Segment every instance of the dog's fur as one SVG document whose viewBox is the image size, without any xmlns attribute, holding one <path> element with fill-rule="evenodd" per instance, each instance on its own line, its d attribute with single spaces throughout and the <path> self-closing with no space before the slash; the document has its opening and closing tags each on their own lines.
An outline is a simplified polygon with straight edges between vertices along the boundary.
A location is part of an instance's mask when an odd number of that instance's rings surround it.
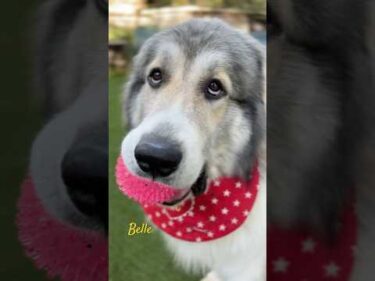
<svg viewBox="0 0 375 281">
<path fill-rule="evenodd" d="M 321 234 L 332 241 L 340 234 L 340 229 L 335 227 L 349 188 L 354 186 L 359 224 L 359 235 L 358 248 L 352 280 L 372 280 L 374 275 L 375 246 L 373 242 L 375 235 L 375 179 L 373 170 L 375 166 L 375 131 L 374 50 L 374 3 L 366 0 L 352 1 L 302 1 L 286 0 L 276 1 L 270 0 L 268 4 L 269 33 L 268 52 L 268 148 L 268 201 L 270 222 L 289 227 L 303 226 Z"/>
<path fill-rule="evenodd" d="M 222 281 L 238 281 L 265 280 L 266 245 L 265 156 L 264 150 L 265 132 L 265 105 L 264 101 L 265 65 L 265 55 L 261 45 L 249 35 L 238 32 L 220 20 L 193 20 L 156 34 L 145 43 L 134 60 L 133 70 L 125 90 L 124 108 L 130 131 L 123 141 L 122 154 L 129 169 L 134 173 L 144 177 L 150 177 L 140 169 L 134 156 L 135 147 L 143 136 L 151 134 L 164 137 L 180 144 L 182 148 L 183 159 L 177 170 L 168 177 L 155 179 L 170 185 L 189 190 L 205 168 L 208 179 L 212 179 L 222 176 L 237 176 L 247 179 L 256 160 L 260 163 L 261 176 L 260 191 L 253 210 L 246 222 L 235 232 L 223 238 L 211 242 L 189 243 L 164 235 L 167 245 L 179 263 L 186 269 L 200 272 L 210 270 L 214 270 Z M 205 98 L 204 85 L 213 78 L 219 79 L 223 85 L 227 95 L 217 100 L 209 100 Z M 159 89 L 153 89 L 148 82 L 148 76 L 153 68 L 160 68 L 166 77 Z"/>
</svg>

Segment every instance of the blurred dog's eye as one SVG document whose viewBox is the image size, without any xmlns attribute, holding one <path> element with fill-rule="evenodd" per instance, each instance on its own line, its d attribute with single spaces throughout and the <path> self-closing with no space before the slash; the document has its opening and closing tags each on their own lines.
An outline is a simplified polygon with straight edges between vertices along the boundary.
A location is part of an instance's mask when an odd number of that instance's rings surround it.
<svg viewBox="0 0 375 281">
<path fill-rule="evenodd" d="M 225 94 L 224 88 L 223 87 L 220 81 L 216 79 L 214 79 L 209 82 L 205 91 L 205 95 L 207 99 L 218 99 L 224 96 Z"/>
<path fill-rule="evenodd" d="M 161 84 L 163 77 L 162 73 L 160 69 L 156 68 L 151 71 L 148 77 L 148 81 L 151 87 L 156 88 Z"/>
</svg>

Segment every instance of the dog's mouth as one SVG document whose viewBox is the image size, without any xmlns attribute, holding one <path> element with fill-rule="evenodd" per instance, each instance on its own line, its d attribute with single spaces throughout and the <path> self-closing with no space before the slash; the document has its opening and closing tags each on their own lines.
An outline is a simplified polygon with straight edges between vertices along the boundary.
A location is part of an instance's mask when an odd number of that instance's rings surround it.
<svg viewBox="0 0 375 281">
<path fill-rule="evenodd" d="M 177 197 L 177 198 L 167 202 L 163 202 L 162 204 L 168 206 L 173 206 L 181 202 L 188 197 L 191 192 L 194 196 L 198 196 L 201 194 L 206 190 L 207 182 L 206 169 L 204 168 L 203 167 L 202 171 L 199 176 L 195 182 L 188 191 Z"/>
</svg>

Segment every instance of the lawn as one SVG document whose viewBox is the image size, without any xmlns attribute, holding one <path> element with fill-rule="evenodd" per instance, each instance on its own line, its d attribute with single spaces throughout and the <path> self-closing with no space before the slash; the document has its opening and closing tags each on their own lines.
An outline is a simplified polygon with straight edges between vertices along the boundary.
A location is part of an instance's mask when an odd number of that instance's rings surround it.
<svg viewBox="0 0 375 281">
<path fill-rule="evenodd" d="M 200 279 L 189 276 L 185 274 L 175 266 L 170 256 L 166 251 L 159 233 L 155 232 L 147 235 L 127 236 L 129 223 L 134 222 L 140 224 L 145 221 L 144 217 L 138 205 L 124 197 L 118 190 L 115 182 L 114 173 L 114 166 L 119 153 L 121 141 L 125 133 L 121 124 L 120 95 L 123 85 L 124 75 L 112 74 L 109 80 L 109 158 L 110 163 L 109 170 L 110 179 L 109 182 L 109 198 L 110 202 L 109 217 L 109 244 L 110 266 L 110 281 L 195 281 Z"/>
</svg>

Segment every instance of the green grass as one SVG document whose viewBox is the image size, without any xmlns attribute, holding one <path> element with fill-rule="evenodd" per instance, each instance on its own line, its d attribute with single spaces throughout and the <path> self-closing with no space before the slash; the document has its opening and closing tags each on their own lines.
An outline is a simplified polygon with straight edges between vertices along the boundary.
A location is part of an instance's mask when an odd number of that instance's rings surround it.
<svg viewBox="0 0 375 281">
<path fill-rule="evenodd" d="M 166 252 L 163 241 L 157 231 L 147 235 L 127 236 L 129 223 L 134 222 L 140 224 L 145 221 L 144 216 L 138 205 L 124 197 L 118 190 L 115 182 L 114 173 L 114 168 L 116 160 L 119 154 L 121 141 L 125 134 L 125 130 L 122 127 L 120 96 L 123 85 L 124 75 L 110 75 L 109 84 L 109 128 L 110 132 L 109 143 L 109 158 L 110 164 L 109 171 L 110 175 L 109 188 L 109 198 L 110 202 L 109 217 L 109 238 L 110 272 L 110 281 L 194 281 L 200 279 L 185 274 L 174 265 L 170 255 Z"/>
</svg>

